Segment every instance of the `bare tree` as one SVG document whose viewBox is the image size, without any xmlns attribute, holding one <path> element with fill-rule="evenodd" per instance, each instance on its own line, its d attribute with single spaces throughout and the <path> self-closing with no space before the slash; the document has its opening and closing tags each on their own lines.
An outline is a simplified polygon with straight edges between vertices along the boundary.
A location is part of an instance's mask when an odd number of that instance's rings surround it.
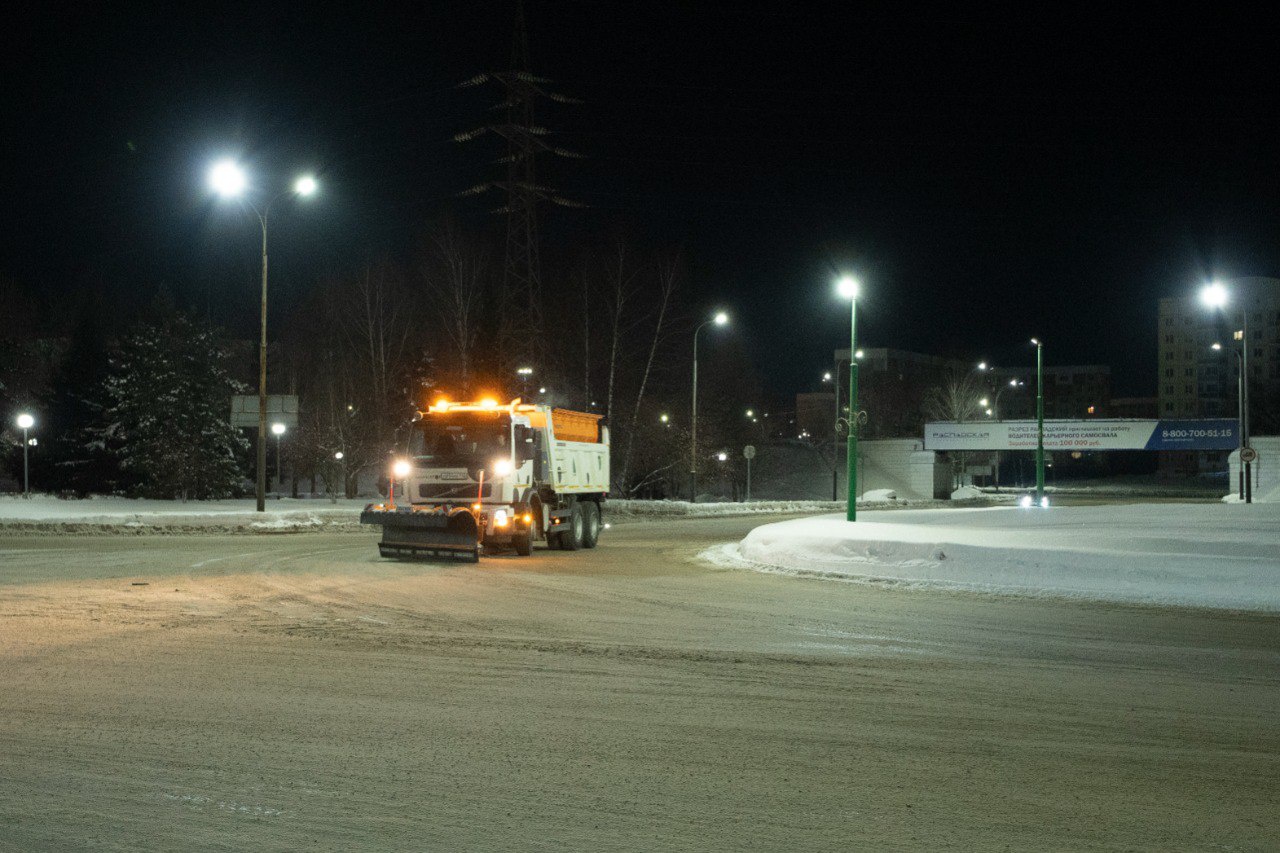
<svg viewBox="0 0 1280 853">
<path fill-rule="evenodd" d="M 657 304 L 647 356 L 641 375 L 627 432 L 627 443 L 618 480 L 620 487 L 630 493 L 646 484 L 656 472 L 652 472 L 633 487 L 629 486 L 628 482 L 642 407 L 657 355 L 666 330 L 666 322 L 679 277 L 680 265 L 678 255 L 659 258 L 655 266 L 656 284 L 652 291 Z"/>
<path fill-rule="evenodd" d="M 481 245 L 462 232 L 451 217 L 441 221 L 428 236 L 430 252 L 424 273 L 430 291 L 435 297 L 434 308 L 440 319 L 445 335 L 451 346 L 459 391 L 464 396 L 469 394 L 481 321 L 482 305 L 487 288 L 488 256 Z"/>
</svg>

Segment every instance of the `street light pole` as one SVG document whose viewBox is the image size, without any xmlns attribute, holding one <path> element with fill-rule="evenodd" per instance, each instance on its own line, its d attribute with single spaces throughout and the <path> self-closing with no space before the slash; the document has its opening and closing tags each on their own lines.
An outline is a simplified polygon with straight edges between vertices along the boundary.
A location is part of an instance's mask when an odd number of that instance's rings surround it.
<svg viewBox="0 0 1280 853">
<path fill-rule="evenodd" d="M 256 511 L 265 512 L 266 466 L 267 341 L 268 247 L 268 223 L 271 206 L 278 200 L 288 195 L 309 196 L 317 190 L 316 180 L 307 174 L 296 180 L 292 187 L 270 199 L 261 210 L 246 197 L 245 202 L 258 218 L 261 226 L 261 278 L 258 433 L 256 451 Z M 214 166 L 210 174 L 210 181 L 216 191 L 225 197 L 241 197 L 247 189 L 247 178 L 239 166 L 230 161 L 223 161 Z"/>
<path fill-rule="evenodd" d="M 1238 395 L 1240 412 L 1240 461 L 1243 478 L 1242 499 L 1247 503 L 1252 503 L 1252 463 L 1245 460 L 1245 450 L 1250 449 L 1249 418 L 1248 328 L 1248 304 L 1241 304 L 1241 328 L 1235 335 L 1241 343 L 1238 355 L 1240 362 L 1240 374 Z M 1205 286 L 1201 292 L 1201 301 L 1211 308 L 1224 308 L 1230 295 L 1227 290 L 1221 283 L 1214 282 Z"/>
<path fill-rule="evenodd" d="M 29 430 L 34 424 L 34 417 L 28 413 L 23 412 L 17 416 L 16 423 L 23 433 L 23 483 L 24 499 L 30 499 L 29 480 L 29 449 L 30 445 Z"/>
<path fill-rule="evenodd" d="M 693 340 L 691 442 L 690 468 L 691 488 L 690 502 L 696 502 L 697 464 L 697 421 L 698 407 L 697 403 L 698 389 L 698 336 L 703 327 L 713 323 L 718 326 L 722 326 L 728 323 L 728 316 L 723 312 L 718 312 L 710 319 L 703 322 L 695 329 Z"/>
<path fill-rule="evenodd" d="M 1044 449 L 1044 415 L 1042 342 L 1032 337 L 1031 342 L 1036 348 L 1037 392 L 1037 438 L 1036 461 L 1036 501 L 1038 505 L 1043 505 L 1045 484 Z"/>
<path fill-rule="evenodd" d="M 856 340 L 856 306 L 858 295 L 858 282 L 852 276 L 844 276 L 837 283 L 838 292 L 843 297 L 849 299 L 851 307 L 850 350 L 850 387 L 848 399 L 850 411 L 847 444 L 847 504 L 846 519 L 851 522 L 856 521 L 857 467 L 857 436 L 856 423 L 858 416 L 857 408 L 858 374 Z"/>
</svg>

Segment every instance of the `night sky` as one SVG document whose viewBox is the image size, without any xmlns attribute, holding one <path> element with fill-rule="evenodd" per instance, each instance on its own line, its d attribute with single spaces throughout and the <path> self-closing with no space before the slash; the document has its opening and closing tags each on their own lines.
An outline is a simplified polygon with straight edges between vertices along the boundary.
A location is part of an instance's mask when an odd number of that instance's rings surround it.
<svg viewBox="0 0 1280 853">
<path fill-rule="evenodd" d="M 1189 292 L 1208 276 L 1280 274 L 1277 64 L 1272 21 L 1207 5 L 1199 15 L 1078 10 L 1050 20 L 1037 3 L 1019 17 L 974 4 L 937 14 L 896 4 L 724 3 L 615 3 L 533 0 L 527 5 L 533 70 L 585 103 L 540 114 L 559 144 L 587 156 L 551 169 L 548 182 L 591 208 L 550 215 L 546 237 L 562 250 L 622 228 L 649 245 L 685 247 L 700 303 L 729 309 L 774 394 L 808 390 L 847 336 L 847 307 L 831 296 L 834 271 L 853 271 L 863 280 L 859 343 L 1030 365 L 1029 335 L 1044 337 L 1048 363 L 1110 363 L 1118 393 L 1154 393 L 1156 298 Z M 286 308 L 327 272 L 350 270 L 375 257 L 404 258 L 422 224 L 450 206 L 479 217 L 482 205 L 453 199 L 459 191 L 495 175 L 496 142 L 453 143 L 452 134 L 483 124 L 493 93 L 456 88 L 464 78 L 509 64 L 513 4 L 483 0 L 468 3 L 319 5 L 117 4 L 7 18 L 4 27 L 0 273 L 17 280 L 55 313 L 71 294 L 93 289 L 124 310 L 166 287 L 238 332 L 251 333 L 256 316 L 257 223 L 208 197 L 204 171 L 217 155 L 240 156 L 265 186 L 313 168 L 324 183 L 320 198 L 283 211 L 273 229 L 273 287 Z"/>
</svg>

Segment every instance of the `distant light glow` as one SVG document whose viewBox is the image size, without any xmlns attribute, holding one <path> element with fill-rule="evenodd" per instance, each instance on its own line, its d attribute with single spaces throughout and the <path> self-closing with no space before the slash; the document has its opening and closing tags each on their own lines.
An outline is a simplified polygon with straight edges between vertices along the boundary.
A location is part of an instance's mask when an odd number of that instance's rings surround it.
<svg viewBox="0 0 1280 853">
<path fill-rule="evenodd" d="M 1040 508 L 1048 508 L 1050 504 L 1048 496 L 1045 496 L 1040 499 Z"/>
<path fill-rule="evenodd" d="M 548 390 L 544 387 L 540 387 L 539 389 L 539 393 L 541 394 L 545 394 Z"/>
<path fill-rule="evenodd" d="M 233 160 L 223 160 L 215 164 L 210 171 L 209 176 L 210 184 L 214 191 L 224 197 L 235 197 L 243 193 L 247 186 L 247 178 L 244 172 Z"/>
<path fill-rule="evenodd" d="M 344 457 L 344 452 L 338 451 L 334 453 L 334 460 L 342 460 Z"/>
<path fill-rule="evenodd" d="M 498 404 L 496 399 L 490 397 L 486 397 L 480 401 L 480 405 L 482 408 L 489 409 L 496 408 Z"/>
<path fill-rule="evenodd" d="M 1033 504 L 1033 498 L 1029 495 L 1025 495 L 1019 500 L 1019 505 L 1024 508 L 1030 508 Z"/>
<path fill-rule="evenodd" d="M 315 193 L 318 187 L 318 183 L 314 177 L 310 175 L 305 175 L 298 178 L 294 185 L 294 189 L 297 194 L 301 196 L 309 196 Z"/>
<path fill-rule="evenodd" d="M 846 275 L 837 280 L 837 291 L 842 298 L 853 300 L 859 298 L 859 282 L 852 276 Z"/>
<path fill-rule="evenodd" d="M 746 411 L 746 416 L 749 418 L 754 416 L 754 410 L 750 409 L 749 409 L 747 410 Z"/>
<path fill-rule="evenodd" d="M 274 435 L 279 436 L 283 435 L 286 431 L 286 424 L 277 422 L 271 425 L 271 431 Z"/>
<path fill-rule="evenodd" d="M 665 424 L 669 422 L 669 415 L 665 413 L 660 415 L 660 422 Z"/>
<path fill-rule="evenodd" d="M 533 373 L 533 369 L 530 367 L 519 367 L 516 372 L 522 376 L 528 376 Z"/>
<path fill-rule="evenodd" d="M 727 453 L 723 452 L 719 452 L 717 455 L 717 459 L 722 462 L 727 461 Z"/>
<path fill-rule="evenodd" d="M 722 311 L 717 313 L 714 315 L 713 322 L 718 326 L 725 326 L 729 321 L 728 314 Z"/>
<path fill-rule="evenodd" d="M 1038 347 L 1042 346 L 1042 343 L 1036 338 L 1034 337 L 1029 340 L 1032 344 Z"/>
<path fill-rule="evenodd" d="M 1216 281 L 1205 286 L 1200 293 L 1200 298 L 1203 304 L 1211 308 L 1221 308 L 1228 302 L 1229 294 L 1226 288 L 1221 284 Z"/>
<path fill-rule="evenodd" d="M 1211 349 L 1215 351 L 1221 351 L 1222 347 L 1221 343 L 1215 342 L 1211 345 Z"/>
<path fill-rule="evenodd" d="M 977 368 L 979 371 L 983 371 L 987 370 L 987 363 L 984 361 L 977 363 Z"/>
<path fill-rule="evenodd" d="M 857 349 L 854 354 L 855 359 L 862 359 L 864 356 L 864 351 L 861 349 Z"/>
<path fill-rule="evenodd" d="M 1009 383 L 1010 387 L 1016 387 L 1019 383 L 1017 379 L 1011 379 Z"/>
<path fill-rule="evenodd" d="M 985 409 L 985 414 L 989 417 L 993 416 L 993 409 L 989 408 Z"/>
<path fill-rule="evenodd" d="M 21 429 L 29 429 L 35 425 L 34 417 L 28 413 L 20 413 L 16 419 L 16 425 Z"/>
<path fill-rule="evenodd" d="M 412 469 L 411 463 L 406 459 L 397 459 L 393 465 L 393 473 L 396 478 L 403 479 L 411 473 Z"/>
<path fill-rule="evenodd" d="M 825 372 L 823 375 L 823 381 L 831 381 L 833 375 L 829 372 Z"/>
<path fill-rule="evenodd" d="M 494 461 L 492 466 L 495 477 L 504 477 L 508 475 L 512 472 L 512 464 L 510 460 L 503 458 L 499 458 Z"/>
<path fill-rule="evenodd" d="M 989 404 L 989 399 L 985 397 L 979 400 L 979 405 L 986 408 Z"/>
</svg>

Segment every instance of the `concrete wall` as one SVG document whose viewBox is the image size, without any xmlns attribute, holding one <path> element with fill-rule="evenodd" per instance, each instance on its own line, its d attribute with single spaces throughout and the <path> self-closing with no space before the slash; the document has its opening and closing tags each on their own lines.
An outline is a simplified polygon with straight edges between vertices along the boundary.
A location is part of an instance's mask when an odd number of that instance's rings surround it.
<svg viewBox="0 0 1280 853">
<path fill-rule="evenodd" d="M 1258 459 L 1252 463 L 1252 497 L 1255 502 L 1280 502 L 1280 436 L 1256 436 L 1250 438 L 1250 444 L 1258 454 Z M 1231 494 L 1238 496 L 1240 466 L 1238 451 L 1233 451 L 1229 457 Z"/>
<path fill-rule="evenodd" d="M 938 461 L 936 453 L 922 450 L 922 441 L 917 439 L 885 439 L 859 442 L 860 467 L 859 474 L 859 490 L 860 494 L 879 489 L 892 489 L 902 498 L 924 499 L 947 496 L 950 492 L 950 473 L 947 465 Z"/>
</svg>

